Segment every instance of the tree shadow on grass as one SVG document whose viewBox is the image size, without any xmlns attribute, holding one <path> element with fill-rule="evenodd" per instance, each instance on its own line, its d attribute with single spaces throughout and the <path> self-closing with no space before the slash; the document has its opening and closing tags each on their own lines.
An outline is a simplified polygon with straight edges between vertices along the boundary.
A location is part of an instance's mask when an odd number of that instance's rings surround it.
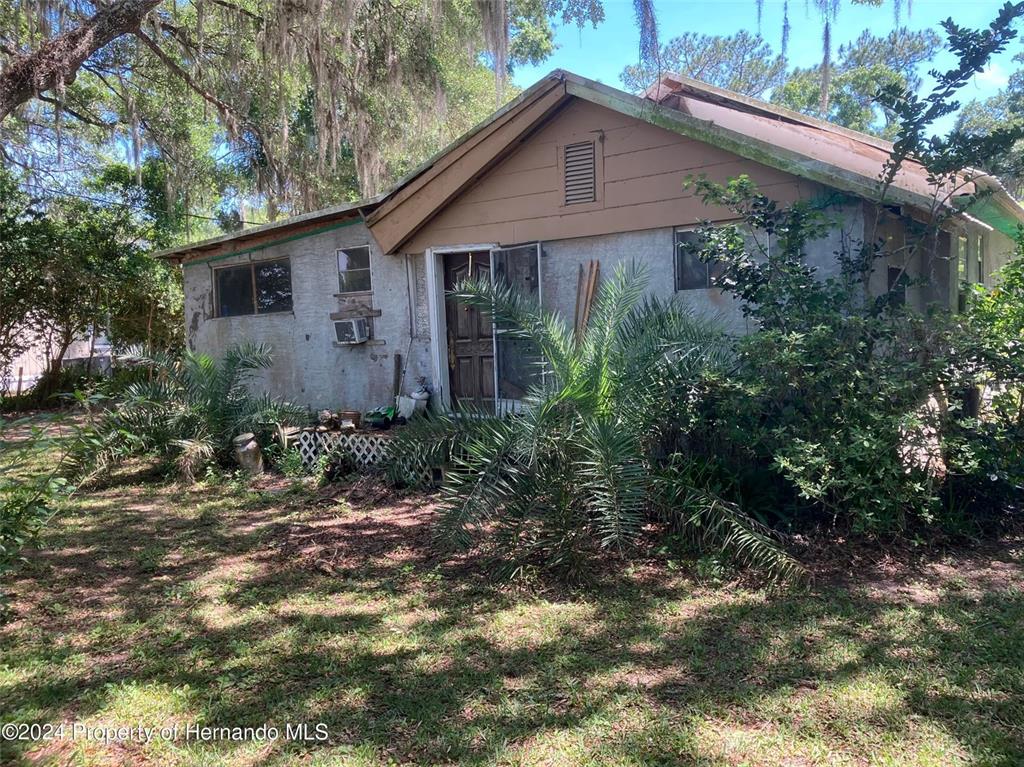
<svg viewBox="0 0 1024 767">
<path fill-rule="evenodd" d="M 1013 587 L 979 594 L 945 586 L 915 600 L 879 598 L 853 586 L 771 596 L 759 591 L 701 589 L 680 578 L 651 585 L 624 576 L 580 596 L 551 599 L 513 594 L 464 568 L 454 574 L 425 548 L 431 514 L 421 501 L 396 501 L 386 510 L 282 506 L 279 498 L 168 488 L 132 495 L 110 490 L 91 496 L 87 511 L 69 520 L 15 585 L 21 617 L 1 634 L 9 672 L 0 685 L 5 714 L 20 722 L 174 716 L 220 726 L 323 722 L 332 736 L 327 743 L 274 742 L 261 751 L 261 763 L 290 763 L 306 753 L 346 761 L 489 764 L 500 759 L 565 763 L 781 764 L 780 739 L 801 759 L 821 748 L 870 763 L 886 748 L 926 749 L 936 732 L 961 756 L 996 765 L 1024 764 L 1022 659 L 1024 655 L 1024 603 Z M 167 763 L 200 764 L 214 755 L 241 762 L 246 744 L 223 743 L 178 750 Z M 6 744 L 0 755 L 12 762 L 31 748 L 26 744 Z"/>
</svg>

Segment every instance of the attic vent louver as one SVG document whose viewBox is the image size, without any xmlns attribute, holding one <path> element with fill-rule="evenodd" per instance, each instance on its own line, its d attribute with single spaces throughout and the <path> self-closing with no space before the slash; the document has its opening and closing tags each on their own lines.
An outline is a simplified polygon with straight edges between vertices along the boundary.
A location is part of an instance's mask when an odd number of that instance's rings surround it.
<svg viewBox="0 0 1024 767">
<path fill-rule="evenodd" d="M 565 146 L 564 169 L 565 205 L 594 202 L 596 198 L 595 157 L 595 147 L 594 142 L 582 142 Z"/>
</svg>

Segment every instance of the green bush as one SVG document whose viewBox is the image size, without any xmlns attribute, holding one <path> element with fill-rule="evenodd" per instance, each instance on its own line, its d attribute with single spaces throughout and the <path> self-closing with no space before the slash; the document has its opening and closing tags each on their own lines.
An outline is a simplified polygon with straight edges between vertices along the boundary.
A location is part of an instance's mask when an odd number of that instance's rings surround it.
<svg viewBox="0 0 1024 767">
<path fill-rule="evenodd" d="M 948 458 L 948 496 L 951 503 L 967 509 L 1000 509 L 1019 501 L 1024 487 L 1024 228 L 1018 232 L 1015 256 L 997 273 L 994 287 L 973 286 L 964 318 L 965 338 L 960 348 L 962 357 L 972 362 L 962 378 L 961 388 L 972 393 L 978 412 L 971 406 L 951 423 L 945 435 Z"/>
<path fill-rule="evenodd" d="M 722 289 L 739 299 L 753 331 L 734 342 L 738 364 L 730 377 L 707 392 L 702 413 L 688 431 L 694 450 L 732 475 L 751 477 L 773 491 L 752 503 L 754 493 L 739 491 L 748 508 L 766 519 L 801 526 L 823 522 L 857 532 L 892 533 L 948 515 L 961 515 L 964 499 L 951 491 L 950 483 L 992 475 L 1007 476 L 1020 469 L 1021 424 L 1019 414 L 1021 325 L 1014 278 L 1022 270 L 1014 265 L 997 295 L 980 294 L 975 315 L 959 316 L 940 311 L 916 312 L 887 295 L 871 298 L 867 281 L 885 252 L 880 244 L 848 242 L 838 254 L 840 274 L 821 280 L 805 257 L 806 245 L 829 226 L 826 211 L 803 202 L 784 209 L 760 194 L 743 176 L 722 186 L 701 180 L 693 182 L 706 203 L 730 207 L 740 221 L 724 226 L 703 225 L 690 247 L 704 262 L 716 261 Z M 977 419 L 965 408 L 964 393 L 987 375 L 1004 385 L 986 419 Z"/>
</svg>

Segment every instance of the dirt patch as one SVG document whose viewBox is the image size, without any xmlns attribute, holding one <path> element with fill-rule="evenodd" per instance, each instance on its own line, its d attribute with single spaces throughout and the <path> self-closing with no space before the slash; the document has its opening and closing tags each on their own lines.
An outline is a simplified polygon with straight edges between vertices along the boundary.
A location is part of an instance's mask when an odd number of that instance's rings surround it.
<svg viewBox="0 0 1024 767">
<path fill-rule="evenodd" d="M 899 542 L 887 545 L 835 540 L 804 541 L 798 557 L 807 564 L 816 584 L 858 589 L 872 597 L 887 601 L 935 604 L 950 590 L 967 599 L 981 599 L 986 593 L 1024 590 L 1024 531 L 1014 530 L 992 539 L 961 543 L 945 542 L 925 547 Z"/>
<path fill-rule="evenodd" d="M 292 524 L 283 529 L 276 543 L 278 558 L 295 566 L 314 569 L 333 575 L 367 565 L 420 563 L 432 560 L 435 556 L 431 546 L 431 528 L 437 513 L 437 502 L 432 496 L 420 493 L 404 495 L 387 486 L 376 477 L 364 476 L 349 485 L 333 485 L 323 488 L 317 495 L 318 504 L 325 508 L 306 521 Z"/>
<path fill-rule="evenodd" d="M 420 565 L 433 566 L 446 558 L 435 547 L 431 532 L 438 515 L 437 494 L 399 492 L 375 476 L 362 476 L 353 482 L 326 486 L 317 493 L 309 516 L 282 529 L 274 544 L 278 562 L 335 575 L 360 568 Z M 813 586 L 855 589 L 873 598 L 889 601 L 934 604 L 951 590 L 960 597 L 980 599 L 985 593 L 1024 589 L 1024 532 L 972 544 L 917 547 L 904 543 L 885 546 L 825 538 L 803 539 L 794 554 L 808 568 Z M 667 593 L 694 574 L 687 566 L 671 572 L 657 551 L 661 541 L 652 535 L 648 552 L 638 552 L 631 560 L 627 576 L 653 594 Z M 607 561 L 593 574 L 595 584 L 623 577 L 622 561 Z M 454 559 L 449 565 L 460 571 L 479 563 L 480 551 Z M 739 572 L 733 585 L 756 585 L 756 573 Z M 548 583 L 543 590 L 549 598 L 567 586 Z"/>
</svg>

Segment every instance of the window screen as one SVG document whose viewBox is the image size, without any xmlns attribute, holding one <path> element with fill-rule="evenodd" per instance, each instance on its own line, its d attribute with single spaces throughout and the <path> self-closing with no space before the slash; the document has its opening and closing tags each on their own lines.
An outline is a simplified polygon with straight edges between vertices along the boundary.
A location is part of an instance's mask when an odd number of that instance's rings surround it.
<svg viewBox="0 0 1024 767">
<path fill-rule="evenodd" d="M 370 263 L 370 250 L 368 246 L 342 249 L 337 251 L 339 278 L 339 293 L 346 293 L 367 292 L 372 290 Z"/>
<path fill-rule="evenodd" d="M 684 230 L 676 230 L 674 243 L 675 247 L 675 290 L 680 291 L 711 288 L 721 272 L 721 264 L 716 259 L 704 264 L 692 249 L 698 242 L 697 232 Z"/>
<path fill-rule="evenodd" d="M 958 279 L 962 284 L 968 281 L 968 237 L 960 235 L 957 239 L 957 275 Z"/>
<path fill-rule="evenodd" d="M 290 262 L 288 258 L 271 261 L 254 262 L 239 266 L 217 269 L 215 275 L 218 316 L 225 317 L 291 311 L 293 307 L 290 268 Z"/>
<path fill-rule="evenodd" d="M 290 267 L 290 262 L 286 259 L 276 261 L 262 262 L 254 264 L 255 278 L 256 308 L 257 313 L 292 311 L 292 297 Z"/>
</svg>

